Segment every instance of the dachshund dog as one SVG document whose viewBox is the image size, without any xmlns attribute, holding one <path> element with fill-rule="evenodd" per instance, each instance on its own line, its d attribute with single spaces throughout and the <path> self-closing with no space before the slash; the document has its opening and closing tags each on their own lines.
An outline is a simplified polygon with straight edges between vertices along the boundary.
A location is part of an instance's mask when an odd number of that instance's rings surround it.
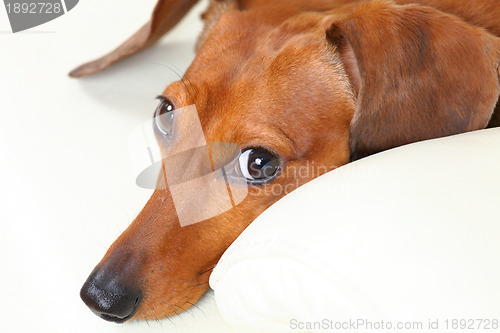
<svg viewBox="0 0 500 333">
<path fill-rule="evenodd" d="M 234 155 L 238 171 L 233 178 L 215 178 L 210 182 L 248 187 L 247 196 L 230 209 L 198 223 L 182 226 L 175 208 L 171 187 L 158 188 L 133 222 L 113 244 L 86 281 L 81 291 L 82 300 L 101 318 L 119 323 L 128 320 L 167 317 L 194 304 L 207 290 L 210 273 L 225 250 L 256 217 L 285 194 L 266 190 L 275 185 L 292 190 L 327 171 L 372 154 L 413 142 L 496 126 L 500 124 L 498 101 L 500 90 L 500 1 L 496 0 L 301 0 L 212 0 L 202 17 L 205 25 L 196 46 L 197 55 L 181 81 L 170 84 L 160 97 L 157 117 L 194 105 L 207 142 L 230 142 L 241 148 Z M 178 23 L 197 0 L 159 0 L 155 8 L 151 20 L 123 44 L 106 56 L 75 69 L 69 76 L 80 77 L 100 71 L 117 61 L 151 45 Z M 156 138 L 164 156 L 191 139 L 191 129 L 181 126 L 168 141 L 161 122 L 154 122 Z M 194 207 L 216 210 L 221 201 L 214 193 Z M 290 171 L 312 164 L 323 172 L 299 174 Z M 191 165 L 203 164 L 202 159 L 193 159 Z"/>
</svg>

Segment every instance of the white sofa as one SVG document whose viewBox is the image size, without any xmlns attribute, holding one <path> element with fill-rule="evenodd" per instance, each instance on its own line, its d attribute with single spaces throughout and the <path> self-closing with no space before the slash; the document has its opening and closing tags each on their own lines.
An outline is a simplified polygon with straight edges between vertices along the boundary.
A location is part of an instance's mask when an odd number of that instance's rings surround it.
<svg viewBox="0 0 500 333">
<path fill-rule="evenodd" d="M 347 328 L 345 323 L 365 319 L 365 325 L 379 325 L 382 320 L 388 325 L 408 325 L 414 322 L 424 325 L 419 331 L 434 330 L 437 319 L 440 332 L 447 326 L 464 324 L 453 320 L 483 319 L 488 320 L 500 319 L 500 167 L 500 129 L 489 129 L 409 145 L 381 153 L 344 166 L 314 180 L 285 197 L 264 212 L 227 250 L 212 274 L 210 283 L 215 292 L 216 303 L 224 318 L 235 326 L 274 331 Z"/>
</svg>

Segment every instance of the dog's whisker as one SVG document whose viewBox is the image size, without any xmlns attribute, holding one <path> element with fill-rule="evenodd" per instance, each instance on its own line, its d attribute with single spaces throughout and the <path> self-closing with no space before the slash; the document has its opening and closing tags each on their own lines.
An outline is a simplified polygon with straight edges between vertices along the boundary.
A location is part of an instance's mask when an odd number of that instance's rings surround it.
<svg viewBox="0 0 500 333">
<path fill-rule="evenodd" d="M 161 63 L 156 62 L 152 63 L 155 65 L 159 65 L 166 68 L 170 70 L 180 78 L 180 76 L 173 68 L 168 65 Z"/>
<path fill-rule="evenodd" d="M 155 320 L 155 321 L 159 326 L 163 328 L 162 322 L 160 320 L 157 315 L 156 309 L 153 307 L 151 307 L 151 308 L 153 312 L 153 316 Z"/>
<path fill-rule="evenodd" d="M 205 314 L 203 310 L 197 305 L 196 304 L 186 300 L 185 302 L 189 305 L 196 308 L 204 314 Z"/>
<path fill-rule="evenodd" d="M 198 283 L 192 286 L 188 286 L 187 288 L 193 288 L 201 286 L 207 285 L 210 283 L 206 282 L 202 282 L 204 283 Z"/>
<path fill-rule="evenodd" d="M 180 309 L 182 313 L 183 312 L 187 312 L 188 313 L 194 318 L 194 314 L 190 311 L 189 310 L 178 305 L 174 305 L 176 304 L 172 305 Z"/>
<path fill-rule="evenodd" d="M 165 317 L 175 326 L 177 326 L 174 321 L 170 318 L 170 316 Z"/>
<path fill-rule="evenodd" d="M 209 284 L 209 282 L 208 281 L 204 282 L 195 281 L 187 280 L 182 280 L 183 285 L 184 284 L 188 283 L 197 285 L 204 284 Z M 188 288 L 195 287 L 193 286 L 189 286 Z M 181 280 L 179 277 L 177 280 Z"/>
<path fill-rule="evenodd" d="M 194 87 L 194 86 L 188 77 L 186 77 L 184 72 L 174 65 L 171 65 L 175 68 L 172 68 L 171 66 L 160 63 L 153 63 L 164 67 L 165 67 L 169 69 L 177 76 L 188 92 L 193 95 L 195 94 Z"/>
<path fill-rule="evenodd" d="M 158 318 L 156 311 L 153 307 L 152 309 L 153 309 L 154 316 L 156 320 L 161 324 L 159 325 L 163 327 L 161 319 Z M 176 326 L 175 322 L 168 316 L 164 317 L 170 321 L 170 323 L 171 323 L 175 326 Z M 165 304 L 170 306 L 171 305 L 166 302 L 162 302 L 161 304 Z"/>
<path fill-rule="evenodd" d="M 195 95 L 195 91 L 194 86 L 189 78 L 185 75 L 184 74 L 183 81 L 184 79 L 187 80 L 191 88 L 191 93 L 194 97 Z"/>
<path fill-rule="evenodd" d="M 204 271 L 199 274 L 200 276 L 208 272 L 212 271 L 215 267 L 215 266 L 212 267 Z"/>
<path fill-rule="evenodd" d="M 180 70 L 177 66 L 173 65 L 178 71 L 181 75 L 178 74 L 179 78 L 186 88 L 186 90 L 192 94 L 194 97 L 195 93 L 194 86 L 188 77 L 186 76 L 184 71 Z M 189 88 L 185 82 L 187 80 L 191 89 L 191 91 L 189 91 Z"/>
<path fill-rule="evenodd" d="M 166 302 L 162 302 L 161 304 L 164 304 L 170 307 L 176 315 L 180 317 L 180 313 L 176 311 L 176 310 L 171 304 Z"/>
<path fill-rule="evenodd" d="M 184 81 L 182 76 L 183 75 L 183 73 L 178 68 L 174 66 L 177 70 L 177 72 L 175 69 L 168 65 L 160 63 L 155 63 L 157 62 L 153 63 L 153 64 L 162 66 L 168 69 L 172 72 L 178 77 L 180 81 L 185 87 L 187 91 L 189 91 L 189 87 L 187 85 Z M 181 74 L 178 73 L 180 72 L 182 73 L 182 75 Z"/>
<path fill-rule="evenodd" d="M 194 281 L 186 280 L 181 281 L 184 283 L 199 283 L 199 281 Z M 179 280 L 183 280 L 180 278 L 176 279 Z"/>
</svg>

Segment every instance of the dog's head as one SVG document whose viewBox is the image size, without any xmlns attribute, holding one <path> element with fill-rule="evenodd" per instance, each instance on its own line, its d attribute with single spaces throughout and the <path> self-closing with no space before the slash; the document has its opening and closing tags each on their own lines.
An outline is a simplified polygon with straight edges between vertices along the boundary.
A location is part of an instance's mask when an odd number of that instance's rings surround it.
<svg viewBox="0 0 500 333">
<path fill-rule="evenodd" d="M 158 184 L 169 184 L 158 188 L 132 224 L 114 243 L 82 288 L 82 299 L 102 318 L 120 323 L 130 318 L 158 318 L 178 313 L 195 303 L 208 287 L 208 280 L 211 270 L 226 249 L 257 216 L 284 195 L 321 174 L 361 157 L 411 142 L 484 128 L 492 115 L 499 92 L 500 43 L 495 37 L 454 17 L 426 7 L 398 6 L 385 2 L 377 2 L 349 5 L 327 11 L 324 3 L 315 4 L 317 12 L 298 4 L 242 6 L 216 1 L 206 14 L 206 28 L 200 39 L 196 57 L 181 81 L 170 84 L 161 96 L 154 123 L 157 139 L 165 158 Z M 179 211 L 196 222 L 181 226 Z M 182 179 L 190 185 L 179 190 L 182 181 L 172 181 L 171 177 Z"/>
</svg>

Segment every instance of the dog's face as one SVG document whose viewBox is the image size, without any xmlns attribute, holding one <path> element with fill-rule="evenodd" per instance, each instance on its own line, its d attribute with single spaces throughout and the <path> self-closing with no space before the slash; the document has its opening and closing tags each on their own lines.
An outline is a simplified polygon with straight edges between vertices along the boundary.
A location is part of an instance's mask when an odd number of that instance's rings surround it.
<svg viewBox="0 0 500 333">
<path fill-rule="evenodd" d="M 481 78 L 491 89 L 483 89 L 485 85 L 473 83 L 466 87 L 467 93 L 479 97 L 469 105 L 476 111 L 465 126 L 460 125 L 460 120 L 450 120 L 451 124 L 430 125 L 417 119 L 406 119 L 406 114 L 382 116 L 375 111 L 402 107 L 402 99 L 411 109 L 421 96 L 432 94 L 438 87 L 421 87 L 412 91 L 414 83 L 398 79 L 398 75 L 423 74 L 415 66 L 424 66 L 425 56 L 415 65 L 413 52 L 425 44 L 432 52 L 432 58 L 454 51 L 454 55 L 461 55 L 458 44 L 444 48 L 421 31 L 445 29 L 443 25 L 418 27 L 420 40 L 413 39 L 407 46 L 404 38 L 388 30 L 382 39 L 362 30 L 374 28 L 383 19 L 399 20 L 402 10 L 386 4 L 379 4 L 373 8 L 359 7 L 339 10 L 334 13 L 299 13 L 285 9 L 278 14 L 269 15 L 266 9 L 247 11 L 230 10 L 220 16 L 204 38 L 196 58 L 181 81 L 172 83 L 161 96 L 154 123 L 156 136 L 166 161 L 158 183 L 166 183 L 165 166 L 172 152 L 181 151 L 194 136 L 182 115 L 174 112 L 195 106 L 206 142 L 230 143 L 239 148 L 211 152 L 210 160 L 199 157 L 190 158 L 188 170 L 206 169 L 208 164 L 230 166 L 231 175 L 197 183 L 199 187 L 244 187 L 248 192 L 244 199 L 232 202 L 232 207 L 198 223 L 181 226 L 170 187 L 157 189 L 143 210 L 131 225 L 112 246 L 82 288 L 82 298 L 102 318 L 120 323 L 130 318 L 159 318 L 178 313 L 195 303 L 206 290 L 211 270 L 226 249 L 247 226 L 263 211 L 286 194 L 321 174 L 348 163 L 350 159 L 413 141 L 484 127 L 490 118 L 498 96 L 498 77 L 493 75 L 498 50 L 482 57 L 474 69 L 485 73 Z M 223 200 L 214 192 L 209 192 L 191 203 L 192 210 L 217 211 Z M 440 71 L 437 75 L 427 72 L 430 78 L 423 83 L 435 84 L 436 76 L 444 83 L 454 80 L 459 74 Z M 465 29 L 460 22 L 458 31 L 452 32 L 464 40 L 478 38 L 482 34 L 474 29 Z M 405 14 L 426 21 L 436 13 L 410 7 Z M 388 60 L 386 46 L 380 45 L 376 51 L 370 43 L 383 43 L 381 39 L 393 44 L 391 52 L 408 52 Z M 483 54 L 483 42 L 475 41 L 467 46 L 469 54 Z M 386 74 L 394 78 L 390 82 L 374 70 L 378 66 L 385 68 Z M 366 24 L 354 21 L 352 13 L 365 16 Z M 374 84 L 388 95 L 372 96 Z M 436 104 L 434 109 L 438 117 L 447 117 Z M 446 94 L 461 93 L 461 86 Z M 376 107 L 365 106 L 369 97 Z M 412 97 L 404 96 L 401 89 L 407 89 Z M 184 194 L 184 201 L 189 202 L 191 196 Z M 176 132 L 168 130 L 176 122 Z M 176 115 L 177 119 L 167 118 L 169 114 Z M 432 100 L 440 104 L 439 95 Z M 447 99 L 452 106 L 455 99 Z M 420 101 L 426 106 L 430 101 Z M 401 130 L 391 130 L 398 125 Z"/>
<path fill-rule="evenodd" d="M 331 48 L 323 34 L 319 34 L 317 18 L 309 17 L 309 24 L 300 24 L 307 30 L 298 34 L 294 26 L 271 29 L 262 27 L 255 17 L 236 12 L 224 16 L 215 27 L 182 80 L 171 84 L 163 93 L 154 123 L 157 140 L 165 156 L 172 151 L 181 151 L 186 141 L 192 140 L 193 130 L 179 125 L 171 139 L 162 127 L 162 118 L 170 112 L 194 105 L 201 123 L 206 141 L 232 143 L 241 148 L 227 160 L 235 160 L 234 169 L 233 186 L 245 186 L 249 194 L 233 208 L 205 221 L 181 227 L 169 189 L 157 189 L 143 211 L 110 249 L 96 270 L 97 274 L 105 274 L 100 280 L 112 281 L 134 291 L 127 301 L 136 303 L 134 297 L 141 301 L 135 318 L 152 318 L 173 315 L 195 303 L 207 288 L 210 272 L 224 251 L 259 214 L 284 195 L 320 174 L 347 163 L 349 159 L 348 137 L 349 125 L 354 109 L 354 103 L 347 78 L 336 54 L 331 52 Z M 193 204 L 193 209 L 210 210 L 221 203 L 215 194 L 198 205 Z M 192 157 L 189 161 L 191 170 L 204 168 L 203 159 Z M 103 314 L 102 318 L 114 320 L 109 314 Z M 256 160 L 266 163 L 259 169 Z M 213 180 L 224 184 L 225 180 L 220 178 Z M 333 124 L 328 128 L 323 127 L 325 123 Z M 131 309 L 129 304 L 124 313 Z M 175 119 L 179 124 L 183 119 Z"/>
</svg>

